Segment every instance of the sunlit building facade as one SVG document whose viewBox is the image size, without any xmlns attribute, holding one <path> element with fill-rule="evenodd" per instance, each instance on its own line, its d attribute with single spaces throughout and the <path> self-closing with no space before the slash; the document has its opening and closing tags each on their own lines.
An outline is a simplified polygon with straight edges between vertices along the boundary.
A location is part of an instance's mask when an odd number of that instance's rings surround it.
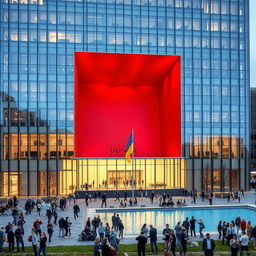
<svg viewBox="0 0 256 256">
<path fill-rule="evenodd" d="M 0 176 L 0 196 L 7 196 L 15 194 L 21 196 L 51 196 L 67 194 L 80 189 L 87 183 L 91 189 L 130 189 L 131 169 L 123 159 L 115 158 L 115 151 L 112 159 L 74 159 L 73 127 L 74 123 L 74 97 L 73 58 L 76 51 L 158 54 L 180 55 L 182 62 L 182 149 L 183 159 L 136 159 L 136 188 L 142 187 L 148 189 L 182 188 L 202 190 L 225 191 L 248 188 L 249 166 L 249 69 L 249 0 L 64 0 L 1 0 L 0 9 L 0 88 L 1 92 L 0 111 L 0 143 L 1 147 Z"/>
</svg>

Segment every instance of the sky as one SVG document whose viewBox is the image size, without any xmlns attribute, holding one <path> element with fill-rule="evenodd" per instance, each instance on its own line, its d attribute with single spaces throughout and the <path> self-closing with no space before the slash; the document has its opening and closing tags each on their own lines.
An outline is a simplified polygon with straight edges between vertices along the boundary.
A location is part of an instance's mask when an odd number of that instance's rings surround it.
<svg viewBox="0 0 256 256">
<path fill-rule="evenodd" d="M 251 87 L 256 87 L 256 11 L 255 13 L 256 7 L 256 0 L 250 0 L 250 83 Z"/>
</svg>

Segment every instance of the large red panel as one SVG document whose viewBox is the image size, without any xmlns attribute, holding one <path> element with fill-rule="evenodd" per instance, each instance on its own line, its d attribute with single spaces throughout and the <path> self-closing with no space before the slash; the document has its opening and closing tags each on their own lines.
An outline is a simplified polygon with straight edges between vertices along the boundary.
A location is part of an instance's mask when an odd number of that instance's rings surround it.
<svg viewBox="0 0 256 256">
<path fill-rule="evenodd" d="M 75 52 L 75 58 L 75 157 L 124 157 L 124 153 L 127 141 L 132 128 L 134 128 L 135 157 L 181 157 L 181 133 L 180 56 L 132 54 L 96 53 Z"/>
</svg>

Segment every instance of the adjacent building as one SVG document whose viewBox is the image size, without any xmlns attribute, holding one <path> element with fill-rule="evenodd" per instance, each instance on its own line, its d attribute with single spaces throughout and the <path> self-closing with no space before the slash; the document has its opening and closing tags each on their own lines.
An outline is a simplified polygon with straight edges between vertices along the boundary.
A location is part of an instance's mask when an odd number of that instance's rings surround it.
<svg viewBox="0 0 256 256">
<path fill-rule="evenodd" d="M 74 52 L 78 51 L 124 53 L 136 53 L 180 55 L 182 64 L 182 159 L 150 158 L 136 159 L 136 186 L 148 189 L 184 188 L 201 190 L 228 191 L 243 188 L 247 189 L 249 185 L 249 56 L 249 0 L 64 0 L 1 0 L 0 5 L 0 88 L 1 92 L 0 111 L 0 196 L 18 195 L 23 196 L 51 196 L 68 194 L 78 189 L 83 189 L 86 183 L 93 189 L 130 189 L 131 170 L 122 158 L 115 158 L 115 152 L 112 159 L 74 159 L 73 153 L 74 115 L 74 84 L 73 71 Z"/>
</svg>

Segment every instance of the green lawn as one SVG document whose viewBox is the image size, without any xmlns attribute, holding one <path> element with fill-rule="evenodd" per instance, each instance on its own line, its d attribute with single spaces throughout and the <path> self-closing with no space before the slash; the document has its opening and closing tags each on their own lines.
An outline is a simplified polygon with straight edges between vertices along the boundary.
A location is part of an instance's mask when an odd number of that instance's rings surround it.
<svg viewBox="0 0 256 256">
<path fill-rule="evenodd" d="M 80 246 L 56 246 L 48 247 L 47 250 L 47 255 L 56 255 L 69 256 L 74 255 L 78 256 L 93 255 L 92 247 L 93 246 L 89 245 Z M 136 244 L 132 244 L 126 245 L 121 244 L 119 247 L 120 254 L 118 255 L 124 255 L 124 252 L 127 252 L 129 256 L 130 255 L 137 255 L 136 250 Z M 216 241 L 216 252 L 220 252 L 216 255 L 230 255 L 229 251 L 231 251 L 229 247 L 225 245 L 223 246 L 220 241 Z M 26 252 L 24 253 L 19 253 L 15 252 L 10 254 L 5 246 L 4 251 L 1 255 L 17 255 L 28 256 L 32 255 L 32 248 L 30 247 L 26 247 Z M 199 242 L 199 247 L 189 247 L 187 252 L 191 252 L 191 255 L 204 255 L 200 253 L 202 252 L 201 248 L 201 242 Z M 159 251 L 159 255 L 164 255 L 161 253 L 163 250 L 163 243 L 158 243 Z M 253 253 L 250 255 L 256 255 L 256 251 L 253 250 L 252 245 L 251 243 L 250 245 L 250 249 Z M 151 255 L 150 254 L 150 245 L 148 245 L 147 248 L 147 254 Z"/>
</svg>

